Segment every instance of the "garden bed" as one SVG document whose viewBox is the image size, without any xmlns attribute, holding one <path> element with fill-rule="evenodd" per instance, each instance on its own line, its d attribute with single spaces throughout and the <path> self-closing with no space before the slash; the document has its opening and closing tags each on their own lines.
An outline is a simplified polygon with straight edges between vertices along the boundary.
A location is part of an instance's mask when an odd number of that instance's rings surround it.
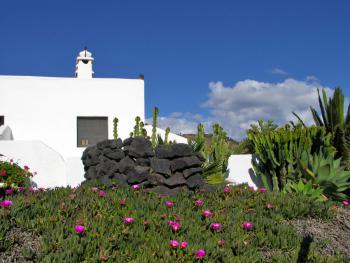
<svg viewBox="0 0 350 263">
<path fill-rule="evenodd" d="M 162 197 L 152 192 L 145 192 L 141 189 L 122 188 L 106 189 L 95 182 L 90 182 L 78 189 L 62 188 L 42 192 L 38 191 L 25 191 L 5 197 L 13 202 L 11 206 L 0 208 L 0 237 L 0 261 L 5 262 L 32 262 L 153 262 L 314 262 L 346 262 L 349 258 L 349 241 L 345 238 L 350 236 L 349 221 L 349 209 L 335 208 L 334 203 L 316 202 L 302 195 L 265 192 L 264 190 L 254 191 L 247 186 L 221 187 L 210 193 L 182 194 L 172 197 Z M 331 239 L 331 246 L 325 244 L 325 239 Z M 313 237 L 308 240 L 305 236 Z"/>
</svg>

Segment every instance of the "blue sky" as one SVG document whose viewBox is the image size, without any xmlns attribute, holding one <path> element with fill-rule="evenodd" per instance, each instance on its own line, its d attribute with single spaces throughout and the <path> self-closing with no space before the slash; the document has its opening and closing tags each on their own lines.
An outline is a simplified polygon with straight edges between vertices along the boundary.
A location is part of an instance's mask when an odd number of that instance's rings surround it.
<svg viewBox="0 0 350 263">
<path fill-rule="evenodd" d="M 162 118 L 160 123 L 178 132 L 189 132 L 199 120 L 209 125 L 217 121 L 227 129 L 232 137 L 241 138 L 250 122 L 262 118 L 273 118 L 280 124 L 287 120 L 291 109 L 306 115 L 307 106 L 316 104 L 315 91 L 317 87 L 333 88 L 337 85 L 341 85 L 346 95 L 350 94 L 350 1 L 274 1 L 270 0 L 218 1 L 89 1 L 73 0 L 47 1 L 39 0 L 33 1 L 3 0 L 0 5 L 0 75 L 74 76 L 75 55 L 86 45 L 95 57 L 95 77 L 136 77 L 141 73 L 145 75 L 146 101 L 146 115 L 150 118 L 153 106 L 158 106 Z M 303 98 L 304 106 L 298 101 L 289 101 L 291 97 Z M 299 96 L 294 96 L 294 89 Z"/>
</svg>

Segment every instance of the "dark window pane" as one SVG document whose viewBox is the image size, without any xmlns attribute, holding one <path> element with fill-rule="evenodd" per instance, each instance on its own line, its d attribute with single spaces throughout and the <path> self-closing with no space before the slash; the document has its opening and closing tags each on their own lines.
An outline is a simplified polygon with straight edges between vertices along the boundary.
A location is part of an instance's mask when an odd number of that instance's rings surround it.
<svg viewBox="0 0 350 263">
<path fill-rule="evenodd" d="M 0 126 L 3 125 L 4 125 L 4 116 L 0 116 Z"/>
<path fill-rule="evenodd" d="M 85 147 L 93 145 L 101 141 L 108 139 L 108 118 L 106 117 L 78 117 L 77 120 L 77 146 L 80 147 Z"/>
</svg>

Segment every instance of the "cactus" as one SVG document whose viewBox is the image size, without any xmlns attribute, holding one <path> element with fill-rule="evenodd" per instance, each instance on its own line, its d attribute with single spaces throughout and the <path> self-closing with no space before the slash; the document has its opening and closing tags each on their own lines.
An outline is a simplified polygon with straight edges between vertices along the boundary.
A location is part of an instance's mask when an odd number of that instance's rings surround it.
<svg viewBox="0 0 350 263">
<path fill-rule="evenodd" d="M 157 143 L 157 122 L 158 114 L 159 112 L 157 107 L 154 107 L 153 111 L 153 115 L 152 130 L 152 134 L 151 138 L 152 146 L 155 147 L 156 147 Z"/>
<path fill-rule="evenodd" d="M 113 133 L 114 141 L 117 141 L 118 137 L 118 120 L 119 122 L 118 118 L 115 117 L 113 120 Z"/>
<path fill-rule="evenodd" d="M 142 132 L 140 131 L 142 131 L 140 127 L 140 123 L 141 119 L 138 115 L 135 119 L 135 123 L 133 135 L 135 137 L 141 136 Z"/>
<path fill-rule="evenodd" d="M 168 141 L 169 134 L 170 132 L 170 128 L 168 126 L 165 130 L 165 136 L 164 143 L 166 144 L 170 143 Z"/>
</svg>

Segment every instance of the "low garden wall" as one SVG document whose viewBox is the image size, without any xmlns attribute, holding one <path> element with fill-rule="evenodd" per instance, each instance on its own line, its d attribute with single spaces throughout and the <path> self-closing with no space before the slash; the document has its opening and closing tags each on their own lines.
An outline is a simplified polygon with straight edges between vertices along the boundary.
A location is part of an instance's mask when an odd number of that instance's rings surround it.
<svg viewBox="0 0 350 263">
<path fill-rule="evenodd" d="M 108 186 L 112 186 L 115 184 L 122 186 L 133 185 L 157 192 L 161 195 L 172 195 L 184 190 L 188 190 L 192 191 L 197 189 L 205 191 L 210 188 L 205 182 L 202 175 L 203 171 L 201 167 L 204 161 L 203 157 L 198 153 L 192 153 L 191 147 L 186 144 L 168 144 L 160 145 L 153 149 L 151 142 L 143 137 L 138 137 L 134 138 L 129 138 L 123 141 L 119 139 L 117 141 L 111 140 L 107 140 L 99 143 L 95 146 L 87 148 L 83 153 L 82 160 L 84 164 L 85 174 L 85 179 L 90 180 L 96 179 Z"/>
</svg>

